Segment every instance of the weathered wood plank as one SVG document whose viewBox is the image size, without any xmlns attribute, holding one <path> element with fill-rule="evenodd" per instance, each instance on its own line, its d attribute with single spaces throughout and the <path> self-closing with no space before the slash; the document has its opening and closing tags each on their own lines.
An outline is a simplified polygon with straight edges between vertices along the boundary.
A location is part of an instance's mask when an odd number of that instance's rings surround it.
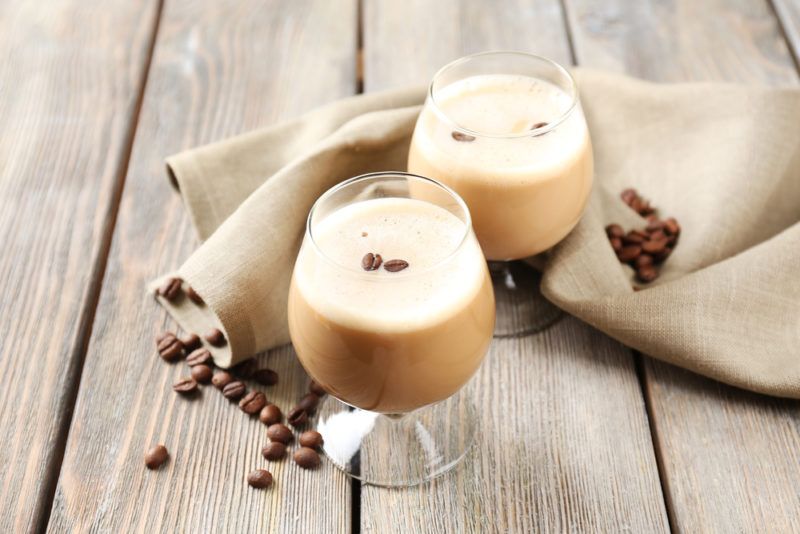
<svg viewBox="0 0 800 534">
<path fill-rule="evenodd" d="M 157 2 L 58 0 L 45 3 L 30 1 L 3 2 L 0 6 L 0 245 L 0 370 L 4 378 L 0 393 L 0 532 L 34 531 L 45 525 L 51 502 L 104 267 L 157 18 Z"/>
<path fill-rule="evenodd" d="M 631 355 L 625 348 L 570 317 L 541 334 L 517 339 L 496 339 L 484 365 L 468 387 L 476 402 L 482 427 L 476 446 L 463 465 L 433 483 L 406 491 L 393 491 L 367 486 L 362 488 L 361 524 L 364 532 L 521 532 L 606 531 L 665 532 L 668 526 L 643 400 Z M 397 2 L 371 0 L 365 3 L 365 86 L 368 90 L 415 82 L 424 83 L 444 62 L 464 54 L 492 48 L 519 49 L 547 55 L 566 64 L 571 59 L 559 2 L 435 2 Z M 511 303 L 499 300 L 498 316 L 507 318 L 514 315 Z"/>
<path fill-rule="evenodd" d="M 645 357 L 645 386 L 674 529 L 689 532 L 791 532 L 800 530 L 800 403 L 757 395 L 729 387 Z M 796 84 L 798 77 L 776 21 L 768 5 L 761 0 L 716 0 L 700 3 L 688 0 L 665 3 L 652 1 L 631 3 L 618 0 L 601 4 L 584 0 L 567 0 L 578 64 L 627 72 L 650 79 L 668 81 L 711 80 L 783 85 Z"/>
<path fill-rule="evenodd" d="M 164 176 L 164 158 L 175 151 L 235 134 L 295 115 L 312 107 L 353 93 L 355 85 L 356 3 L 352 0 L 251 1 L 233 0 L 194 1 L 168 0 L 163 9 L 158 38 L 103 288 L 49 527 L 54 532 L 106 531 L 189 532 L 341 532 L 350 528 L 350 482 L 328 464 L 316 472 L 304 472 L 288 461 L 270 466 L 276 481 L 271 490 L 251 490 L 244 479 L 250 470 L 268 464 L 259 453 L 267 438 L 260 422 L 249 419 L 211 387 L 204 387 L 198 399 L 177 398 L 170 385 L 188 372 L 183 362 L 170 367 L 154 355 L 153 335 L 164 327 L 175 327 L 144 291 L 147 280 L 179 265 L 197 244 L 186 213 Z M 263 356 L 260 361 L 279 371 L 282 383 L 266 391 L 270 400 L 289 408 L 306 388 L 305 375 L 288 347 Z M 160 471 L 147 471 L 142 463 L 145 450 L 163 441 L 173 454 L 168 464 Z"/>
</svg>

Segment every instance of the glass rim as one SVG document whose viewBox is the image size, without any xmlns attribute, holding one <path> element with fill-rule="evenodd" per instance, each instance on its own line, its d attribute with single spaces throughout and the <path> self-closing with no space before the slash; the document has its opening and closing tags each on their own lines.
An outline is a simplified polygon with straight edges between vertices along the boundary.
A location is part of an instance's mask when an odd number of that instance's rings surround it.
<svg viewBox="0 0 800 534">
<path fill-rule="evenodd" d="M 380 171 L 358 175 L 343 181 L 325 191 L 313 204 L 306 221 L 306 233 L 317 254 L 336 269 L 347 271 L 355 275 L 362 276 L 371 280 L 396 280 L 418 276 L 439 268 L 461 251 L 472 231 L 472 221 L 471 214 L 465 201 L 454 190 L 438 181 L 427 177 L 402 171 Z M 423 269 L 405 273 L 401 272 L 393 274 L 391 278 L 386 277 L 376 278 L 368 272 L 359 267 L 350 268 L 337 262 L 322 250 L 316 241 L 312 229 L 312 220 L 317 209 L 334 194 L 347 187 L 359 182 L 373 180 L 377 178 L 390 178 L 392 177 L 404 178 L 430 184 L 442 190 L 449 196 L 454 199 L 463 212 L 465 217 L 463 233 L 457 243 L 448 254 L 435 263 Z"/>
<path fill-rule="evenodd" d="M 429 85 L 427 96 L 432 108 L 438 116 L 457 131 L 476 137 L 503 139 L 511 139 L 541 136 L 553 130 L 566 120 L 578 106 L 580 100 L 576 81 L 569 71 L 562 65 L 546 57 L 526 52 L 509 50 L 499 50 L 495 51 L 485 51 L 461 57 L 441 67 L 434 75 Z M 470 129 L 460 125 L 446 114 L 436 101 L 434 94 L 434 86 L 439 78 L 447 71 L 452 68 L 475 59 L 487 56 L 516 56 L 543 62 L 550 65 L 567 78 L 572 92 L 570 105 L 556 120 L 543 127 L 523 133 L 511 134 L 492 134 Z"/>
</svg>

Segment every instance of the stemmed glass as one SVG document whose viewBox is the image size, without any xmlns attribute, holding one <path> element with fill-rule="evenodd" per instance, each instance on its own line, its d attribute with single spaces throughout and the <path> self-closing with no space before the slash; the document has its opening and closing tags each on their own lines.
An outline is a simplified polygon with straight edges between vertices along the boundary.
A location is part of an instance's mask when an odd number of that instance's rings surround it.
<svg viewBox="0 0 800 534">
<path fill-rule="evenodd" d="M 475 411 L 468 397 L 457 393 L 475 373 L 490 346 L 495 318 L 494 296 L 486 262 L 472 230 L 470 214 L 464 201 L 452 190 L 428 178 L 397 172 L 367 174 L 344 182 L 320 196 L 309 214 L 304 240 L 296 262 L 290 290 L 288 312 L 290 335 L 299 359 L 309 375 L 330 393 L 320 407 L 316 424 L 323 437 L 326 457 L 349 475 L 371 484 L 386 486 L 409 486 L 431 479 L 454 467 L 471 445 L 476 428 Z"/>
</svg>

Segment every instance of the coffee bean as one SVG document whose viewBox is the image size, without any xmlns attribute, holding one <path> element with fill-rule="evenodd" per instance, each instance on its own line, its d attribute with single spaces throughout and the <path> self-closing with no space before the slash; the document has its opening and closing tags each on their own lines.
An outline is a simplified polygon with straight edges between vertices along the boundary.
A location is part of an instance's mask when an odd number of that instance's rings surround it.
<svg viewBox="0 0 800 534">
<path fill-rule="evenodd" d="M 635 189 L 631 188 L 627 188 L 621 192 L 620 197 L 626 204 L 630 206 L 634 199 L 638 198 L 638 194 Z"/>
<path fill-rule="evenodd" d="M 398 272 L 405 269 L 410 265 L 405 260 L 397 259 L 393 259 L 385 262 L 384 267 L 386 271 L 393 272 Z"/>
<path fill-rule="evenodd" d="M 257 489 L 263 489 L 268 487 L 272 484 L 273 480 L 273 476 L 269 471 L 262 469 L 257 469 L 248 474 L 247 481 L 250 486 Z"/>
<path fill-rule="evenodd" d="M 620 225 L 616 224 L 611 224 L 606 227 L 606 233 L 609 238 L 622 238 L 625 234 L 624 230 Z"/>
<path fill-rule="evenodd" d="M 263 368 L 255 371 L 252 376 L 252 379 L 260 384 L 267 386 L 272 386 L 278 383 L 278 374 L 273 370 L 267 368 Z"/>
<path fill-rule="evenodd" d="M 191 300 L 196 304 L 202 306 L 204 303 L 203 299 L 197 293 L 191 285 L 187 285 L 186 292 L 187 297 Z"/>
<path fill-rule="evenodd" d="M 242 378 L 247 379 L 251 378 L 252 376 L 258 368 L 257 361 L 253 358 L 244 361 L 231 368 L 230 371 L 235 375 Z"/>
<path fill-rule="evenodd" d="M 173 390 L 181 394 L 186 395 L 193 393 L 197 390 L 198 386 L 197 382 L 191 377 L 186 377 L 173 384 Z"/>
<path fill-rule="evenodd" d="M 169 301 L 174 301 L 179 296 L 181 289 L 182 279 L 178 277 L 170 277 L 158 288 L 158 294 L 160 295 Z"/>
<path fill-rule="evenodd" d="M 629 245 L 624 247 L 617 255 L 620 262 L 627 263 L 636 259 L 640 255 L 642 250 L 639 245 Z"/>
<path fill-rule="evenodd" d="M 667 245 L 667 239 L 662 239 L 660 240 L 650 240 L 642 243 L 641 248 L 643 252 L 654 255 L 661 254 L 659 253 L 663 252 Z"/>
<path fill-rule="evenodd" d="M 160 355 L 165 361 L 172 362 L 180 358 L 183 353 L 183 345 L 180 340 L 178 340 L 174 334 L 170 332 L 163 332 L 156 337 L 157 349 Z"/>
<path fill-rule="evenodd" d="M 313 413 L 316 409 L 319 403 L 319 398 L 316 394 L 312 393 L 308 393 L 298 402 L 297 406 L 303 409 L 309 413 Z"/>
<path fill-rule="evenodd" d="M 642 254 L 637 257 L 634 263 L 636 268 L 639 269 L 653 264 L 654 261 L 652 256 L 648 254 Z"/>
<path fill-rule="evenodd" d="M 213 346 L 218 347 L 224 346 L 226 342 L 225 336 L 218 328 L 214 328 L 209 331 L 203 336 L 205 340 Z"/>
<path fill-rule="evenodd" d="M 367 271 L 372 271 L 376 270 L 381 266 L 382 262 L 382 258 L 380 254 L 367 253 L 362 259 L 361 264 L 363 269 Z"/>
<path fill-rule="evenodd" d="M 313 430 L 309 430 L 304 432 L 300 435 L 299 440 L 300 445 L 304 447 L 308 447 L 313 449 L 317 449 L 323 444 L 323 440 L 322 435 L 318 432 Z"/>
<path fill-rule="evenodd" d="M 239 406 L 241 410 L 250 415 L 254 415 L 260 412 L 267 402 L 265 395 L 261 392 L 257 391 L 251 391 L 244 396 L 239 402 Z"/>
<path fill-rule="evenodd" d="M 637 270 L 637 278 L 641 281 L 647 283 L 651 282 L 658 277 L 658 271 L 654 266 L 650 265 L 641 268 Z"/>
<path fill-rule="evenodd" d="M 292 440 L 293 436 L 292 432 L 286 425 L 279 423 L 275 423 L 277 424 L 270 425 L 267 430 L 267 435 L 269 439 L 283 443 L 288 444 Z"/>
<path fill-rule="evenodd" d="M 647 235 L 644 236 L 639 233 L 635 231 L 631 231 L 623 237 L 622 240 L 625 245 L 640 244 L 647 240 Z"/>
<path fill-rule="evenodd" d="M 272 441 L 266 445 L 262 449 L 262 454 L 265 459 L 272 461 L 280 460 L 285 456 L 286 450 L 286 446 L 284 443 L 277 441 Z"/>
<path fill-rule="evenodd" d="M 296 427 L 304 425 L 308 420 L 308 414 L 306 410 L 299 406 L 295 406 L 287 415 L 287 420 L 292 426 Z"/>
<path fill-rule="evenodd" d="M 211 367 L 201 364 L 191 368 L 191 375 L 193 379 L 199 383 L 207 384 L 211 381 L 213 373 Z"/>
<path fill-rule="evenodd" d="M 272 425 L 276 423 L 280 423 L 283 416 L 280 410 L 276 405 L 272 404 L 268 404 L 263 407 L 259 415 L 259 420 L 266 425 Z"/>
<path fill-rule="evenodd" d="M 327 392 L 322 387 L 320 384 L 313 380 L 312 380 L 309 385 L 309 391 L 315 394 L 320 397 L 324 396 Z"/>
<path fill-rule="evenodd" d="M 193 351 L 201 346 L 201 341 L 198 335 L 194 333 L 189 333 L 179 339 L 187 351 Z"/>
<path fill-rule="evenodd" d="M 147 468 L 152 470 L 157 469 L 166 462 L 169 456 L 167 448 L 163 444 L 159 444 L 149 450 L 145 455 L 145 464 Z"/>
<path fill-rule="evenodd" d="M 664 229 L 667 234 L 671 235 L 676 236 L 680 233 L 681 229 L 676 219 L 671 217 L 664 221 Z"/>
<path fill-rule="evenodd" d="M 246 388 L 245 384 L 239 381 L 233 381 L 225 385 L 222 390 L 223 396 L 230 400 L 237 400 L 241 398 L 246 392 Z"/>
<path fill-rule="evenodd" d="M 621 239 L 617 237 L 612 237 L 609 241 L 615 253 L 619 253 L 622 249 L 623 248 L 623 244 Z"/>
<path fill-rule="evenodd" d="M 664 222 L 656 218 L 652 218 L 648 223 L 646 230 L 648 232 L 653 232 L 662 230 L 664 227 Z M 647 217 L 652 217 L 651 215 Z"/>
<path fill-rule="evenodd" d="M 471 142 L 475 140 L 475 137 L 458 131 L 454 131 L 450 134 L 454 140 L 461 142 Z"/>
<path fill-rule="evenodd" d="M 217 389 L 222 390 L 227 385 L 233 381 L 233 378 L 231 374 L 225 371 L 221 371 L 214 374 L 212 378 L 212 383 Z"/>
<path fill-rule="evenodd" d="M 204 348 L 200 348 L 195 350 L 188 355 L 186 359 L 187 364 L 192 367 L 198 365 L 213 365 L 213 358 L 209 350 Z"/>
<path fill-rule="evenodd" d="M 319 455 L 315 450 L 307 447 L 301 447 L 295 451 L 293 457 L 296 464 L 305 469 L 312 469 L 319 466 L 321 462 Z"/>
<path fill-rule="evenodd" d="M 654 259 L 658 262 L 662 262 L 666 260 L 673 250 L 672 247 L 667 246 L 659 253 L 655 255 Z"/>
<path fill-rule="evenodd" d="M 542 128 L 548 125 L 548 122 L 538 122 L 534 124 L 533 124 L 530 129 L 532 130 L 536 130 L 537 129 Z"/>
</svg>

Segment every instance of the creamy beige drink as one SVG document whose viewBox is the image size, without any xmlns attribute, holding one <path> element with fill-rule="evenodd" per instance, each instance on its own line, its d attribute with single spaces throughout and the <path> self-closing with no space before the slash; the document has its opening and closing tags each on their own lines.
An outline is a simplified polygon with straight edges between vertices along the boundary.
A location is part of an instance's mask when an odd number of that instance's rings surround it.
<svg viewBox="0 0 800 534">
<path fill-rule="evenodd" d="M 358 408 L 385 413 L 403 413 L 451 396 L 475 373 L 491 341 L 495 317 L 492 287 L 480 247 L 466 223 L 449 211 L 430 202 L 408 198 L 377 198 L 349 203 L 313 222 L 296 262 L 290 293 L 288 317 L 292 340 L 300 360 L 310 375 L 338 398 Z M 362 259 L 367 253 L 380 254 L 383 262 L 376 270 L 363 270 Z M 394 273 L 385 268 L 391 259 L 403 259 L 409 266 Z"/>
<path fill-rule="evenodd" d="M 519 259 L 548 249 L 564 238 L 577 223 L 584 209 L 592 184 L 593 164 L 590 140 L 582 111 L 573 94 L 543 79 L 517 74 L 480 74 L 457 79 L 440 87 L 435 82 L 432 91 L 418 121 L 411 145 L 408 163 L 409 172 L 433 178 L 450 186 L 466 201 L 472 215 L 474 230 L 487 258 L 491 260 Z"/>
</svg>

